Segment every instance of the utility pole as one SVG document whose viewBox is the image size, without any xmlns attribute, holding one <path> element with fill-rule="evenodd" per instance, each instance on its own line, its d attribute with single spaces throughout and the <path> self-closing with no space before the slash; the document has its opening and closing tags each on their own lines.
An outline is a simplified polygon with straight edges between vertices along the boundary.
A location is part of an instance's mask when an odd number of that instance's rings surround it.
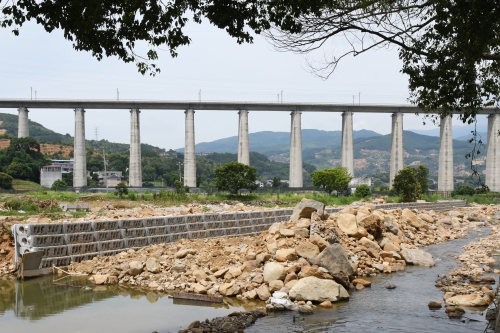
<svg viewBox="0 0 500 333">
<path fill-rule="evenodd" d="M 107 177 L 108 179 L 107 174 L 107 162 L 105 156 L 105 151 L 103 147 L 103 151 L 104 167 L 104 171 L 105 175 L 104 176 L 106 189 L 106 193 L 108 193 L 108 186 Z"/>
<path fill-rule="evenodd" d="M 201 90 L 200 88 L 198 95 L 199 102 L 201 102 Z"/>
<path fill-rule="evenodd" d="M 37 90 L 35 90 L 35 100 L 37 100 Z"/>
<path fill-rule="evenodd" d="M 119 92 L 118 88 L 116 89 L 117 95 L 117 101 L 119 101 Z"/>
<path fill-rule="evenodd" d="M 280 94 L 277 94 L 277 98 L 279 104 L 280 101 Z"/>
<path fill-rule="evenodd" d="M 178 164 L 179 176 L 179 181 L 182 181 L 181 176 L 181 168 L 180 167 L 181 163 L 179 160 Z"/>
<path fill-rule="evenodd" d="M 358 96 L 358 100 L 360 106 L 360 94 L 361 94 L 359 91 Z"/>
<path fill-rule="evenodd" d="M 34 88 L 30 87 L 31 91 L 31 100 L 33 100 L 33 89 Z"/>
<path fill-rule="evenodd" d="M 355 103 L 355 95 L 353 95 L 353 106 Z"/>
<path fill-rule="evenodd" d="M 283 91 L 281 91 L 281 103 L 283 103 Z"/>
</svg>

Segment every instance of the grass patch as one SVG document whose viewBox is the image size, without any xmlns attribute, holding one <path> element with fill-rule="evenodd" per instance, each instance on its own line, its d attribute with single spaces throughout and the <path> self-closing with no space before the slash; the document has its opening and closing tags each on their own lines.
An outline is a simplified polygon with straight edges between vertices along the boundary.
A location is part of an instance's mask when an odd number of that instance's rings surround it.
<svg viewBox="0 0 500 333">
<path fill-rule="evenodd" d="M 89 212 L 79 211 L 74 211 L 70 212 L 70 213 L 73 218 L 80 218 L 85 217 L 88 213 Z"/>
<path fill-rule="evenodd" d="M 43 187 L 35 182 L 22 180 L 16 179 L 15 178 L 12 182 L 13 189 L 15 190 L 32 191 L 36 191 L 42 189 Z"/>
</svg>

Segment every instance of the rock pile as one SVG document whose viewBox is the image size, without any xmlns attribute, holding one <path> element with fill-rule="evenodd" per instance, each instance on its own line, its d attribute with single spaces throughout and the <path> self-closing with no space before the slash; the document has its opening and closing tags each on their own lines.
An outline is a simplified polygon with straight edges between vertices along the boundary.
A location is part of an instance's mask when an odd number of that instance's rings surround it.
<svg viewBox="0 0 500 333">
<path fill-rule="evenodd" d="M 434 266 L 433 257 L 418 247 L 464 236 L 468 227 L 479 223 L 474 219 L 485 219 L 489 212 L 481 208 L 440 213 L 432 211 L 402 210 L 374 210 L 374 205 L 368 203 L 361 206 L 350 206 L 335 214 L 328 216 L 321 203 L 304 201 L 298 208 L 299 212 L 288 223 L 276 223 L 258 237 L 240 237 L 202 240 L 181 240 L 175 243 L 156 245 L 137 250 L 129 250 L 112 257 L 101 257 L 80 263 L 72 263 L 68 269 L 75 272 L 92 274 L 91 280 L 98 284 L 125 284 L 161 291 L 180 291 L 219 296 L 235 296 L 241 299 L 254 299 L 266 301 L 268 309 L 293 309 L 304 311 L 312 310 L 312 302 L 323 305 L 350 297 L 346 289 L 362 290 L 371 284 L 361 277 L 404 270 L 407 264 Z M 476 214 L 471 222 L 472 211 Z"/>
<path fill-rule="evenodd" d="M 453 270 L 447 275 L 442 274 L 436 282 L 436 286 L 442 289 L 445 293 L 443 298 L 447 307 L 449 316 L 455 317 L 460 316 L 465 312 L 459 306 L 476 307 L 486 307 L 493 301 L 495 294 L 493 287 L 496 282 L 495 278 L 492 274 L 500 274 L 500 270 L 490 268 L 496 261 L 491 257 L 500 247 L 500 228 L 493 224 L 491 233 L 487 237 L 478 239 L 479 241 L 470 243 L 464 247 L 465 251 L 456 258 L 459 262 L 459 266 Z M 477 218 L 474 212 L 469 212 L 464 216 L 470 218 Z"/>
</svg>

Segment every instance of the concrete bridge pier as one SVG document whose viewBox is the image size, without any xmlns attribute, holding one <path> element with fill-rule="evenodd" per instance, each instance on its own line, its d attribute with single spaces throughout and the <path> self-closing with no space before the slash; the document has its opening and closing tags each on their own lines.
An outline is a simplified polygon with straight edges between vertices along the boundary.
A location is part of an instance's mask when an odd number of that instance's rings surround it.
<svg viewBox="0 0 500 333">
<path fill-rule="evenodd" d="M 129 168 L 129 187 L 142 187 L 142 166 L 141 151 L 140 128 L 140 109 L 130 109 L 131 117 L 130 147 Z"/>
<path fill-rule="evenodd" d="M 390 189 L 393 185 L 394 178 L 400 170 L 404 168 L 404 159 L 403 136 L 403 115 L 400 111 L 392 114 L 392 130 L 391 149 L 390 172 Z"/>
<path fill-rule="evenodd" d="M 297 111 L 293 111 L 291 114 L 291 129 L 290 152 L 290 167 L 289 186 L 293 188 L 303 187 L 303 176 L 302 169 L 303 164 L 302 157 L 302 147 L 301 124 L 301 112 Z"/>
<path fill-rule="evenodd" d="M 86 154 L 85 127 L 85 110 L 82 108 L 75 108 L 75 122 L 74 145 L 74 155 L 73 178 L 73 187 L 77 188 L 87 186 Z"/>
<path fill-rule="evenodd" d="M 353 115 L 351 111 L 346 111 L 342 113 L 342 131 L 341 154 L 341 166 L 346 168 L 351 176 L 354 176 L 354 169 L 353 146 Z"/>
<path fill-rule="evenodd" d="M 196 170 L 195 147 L 195 140 L 194 119 L 194 115 L 195 111 L 192 109 L 187 109 L 185 112 L 185 139 L 184 162 L 184 185 L 190 187 L 196 187 Z"/>
<path fill-rule="evenodd" d="M 489 187 L 490 191 L 496 192 L 500 192 L 500 137 L 498 136 L 498 132 L 500 129 L 500 114 L 495 113 L 488 116 L 487 150 L 486 163 L 486 178 L 485 184 Z"/>
<path fill-rule="evenodd" d="M 19 109 L 18 107 L 18 138 L 28 137 L 29 136 L 29 132 L 28 109 L 24 107 L 20 107 Z"/>
<path fill-rule="evenodd" d="M 448 116 L 441 119 L 440 124 L 440 146 L 439 155 L 438 178 L 438 191 L 446 193 L 453 191 L 454 187 L 453 178 L 453 147 L 452 124 L 452 116 Z"/>
<path fill-rule="evenodd" d="M 249 146 L 249 140 L 248 117 L 248 110 L 241 110 L 238 112 L 239 116 L 238 141 L 238 162 L 243 164 L 250 165 Z"/>
</svg>

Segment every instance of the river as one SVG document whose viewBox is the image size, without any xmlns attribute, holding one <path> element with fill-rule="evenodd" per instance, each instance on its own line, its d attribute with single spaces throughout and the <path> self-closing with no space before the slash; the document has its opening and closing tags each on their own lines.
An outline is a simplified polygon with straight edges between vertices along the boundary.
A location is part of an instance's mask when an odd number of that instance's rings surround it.
<svg viewBox="0 0 500 333">
<path fill-rule="evenodd" d="M 226 304 L 215 307 L 203 303 L 173 300 L 165 294 L 117 286 L 109 287 L 96 286 L 94 290 L 86 290 L 51 284 L 57 277 L 45 277 L 20 282 L 4 279 L 0 281 L 0 331 L 8 333 L 15 332 L 60 333 L 76 332 L 81 333 L 111 332 L 115 333 L 149 333 L 155 331 L 159 333 L 176 332 L 196 320 L 226 315 L 233 311 L 249 310 L 263 304 L 259 302 L 243 303 L 235 299 L 225 299 Z M 443 292 L 434 286 L 438 274 L 446 274 L 456 266 L 455 256 L 462 252 L 462 246 L 486 234 L 486 232 L 469 231 L 469 237 L 438 245 L 429 246 L 426 250 L 434 256 L 436 266 L 431 268 L 408 266 L 406 271 L 371 278 L 372 286 L 361 291 L 352 291 L 350 301 L 335 304 L 333 309 L 316 309 L 314 314 L 303 316 L 293 312 L 275 313 L 257 321 L 255 325 L 246 330 L 247 333 L 282 332 L 333 332 L 455 332 L 460 333 L 483 332 L 487 324 L 482 318 L 483 309 L 476 310 L 467 309 L 467 315 L 461 319 L 449 319 L 443 309 L 432 311 L 426 306 L 430 300 L 442 301 Z M 89 285 L 85 278 L 65 279 L 57 282 L 75 285 Z M 389 282 L 398 286 L 391 290 L 384 288 Z"/>
</svg>

